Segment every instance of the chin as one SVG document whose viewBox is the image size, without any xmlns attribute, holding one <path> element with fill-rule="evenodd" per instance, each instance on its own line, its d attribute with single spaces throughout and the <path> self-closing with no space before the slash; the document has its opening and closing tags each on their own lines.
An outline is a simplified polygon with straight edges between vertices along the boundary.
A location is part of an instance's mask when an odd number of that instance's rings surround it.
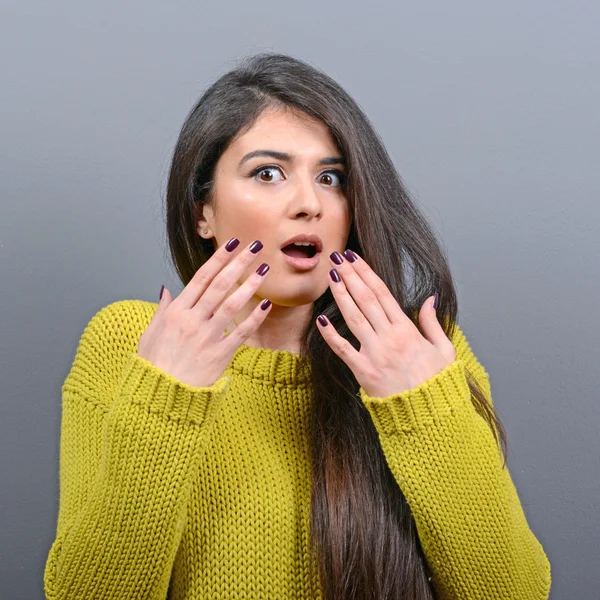
<svg viewBox="0 0 600 600">
<path fill-rule="evenodd" d="M 264 294 L 264 297 L 269 299 L 275 305 L 289 307 L 305 306 L 305 305 L 314 303 L 320 296 L 317 289 L 317 293 L 305 293 L 293 295 L 288 294 L 284 295 L 274 294 Z"/>
</svg>

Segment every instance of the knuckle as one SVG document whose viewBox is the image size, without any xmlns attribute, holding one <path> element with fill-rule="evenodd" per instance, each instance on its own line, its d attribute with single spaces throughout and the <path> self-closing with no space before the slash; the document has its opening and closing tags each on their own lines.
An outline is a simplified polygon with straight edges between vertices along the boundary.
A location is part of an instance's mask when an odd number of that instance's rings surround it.
<svg viewBox="0 0 600 600">
<path fill-rule="evenodd" d="M 248 280 L 252 282 L 256 287 L 260 286 L 266 279 L 267 274 L 268 276 L 269 270 L 266 271 L 268 272 L 264 274 L 266 275 L 260 275 L 255 271 L 254 270 L 253 277 L 249 277 Z"/>
<path fill-rule="evenodd" d="M 340 296 L 350 296 L 350 295 L 345 285 L 340 285 L 338 286 L 337 287 L 337 294 Z"/>
<path fill-rule="evenodd" d="M 235 330 L 240 338 L 243 339 L 247 339 L 251 335 L 253 331 L 253 327 L 249 324 L 245 322 L 244 322 L 237 326 Z"/>
<path fill-rule="evenodd" d="M 372 369 L 368 369 L 364 379 L 366 379 L 370 381 L 377 381 L 381 379 L 379 371 L 377 371 L 371 368 Z"/>
<path fill-rule="evenodd" d="M 179 335 L 182 340 L 186 341 L 195 339 L 196 332 L 195 328 L 191 327 L 189 322 L 180 322 L 178 329 Z"/>
<path fill-rule="evenodd" d="M 362 299 L 365 304 L 375 304 L 377 300 L 377 294 L 376 296 L 377 291 L 375 291 L 375 293 L 371 290 L 366 290 L 363 295 Z"/>
<path fill-rule="evenodd" d="M 355 311 L 350 317 L 350 319 L 351 323 L 357 326 L 362 326 L 365 322 L 366 320 L 364 316 L 361 311 Z"/>
<path fill-rule="evenodd" d="M 338 354 L 342 357 L 349 355 L 350 349 L 352 347 L 350 343 L 346 340 L 343 337 L 338 343 Z"/>
<path fill-rule="evenodd" d="M 248 251 L 246 251 L 239 255 L 239 257 L 240 261 L 246 265 L 253 263 L 258 257 L 258 253 L 254 254 Z"/>
<path fill-rule="evenodd" d="M 238 308 L 236 299 L 234 296 L 230 296 L 223 301 L 221 308 L 224 313 L 228 315 L 237 312 Z"/>
<path fill-rule="evenodd" d="M 172 305 L 166 309 L 164 313 L 163 312 L 162 319 L 166 328 L 174 328 L 178 326 L 179 321 L 179 317 L 177 311 L 172 309 L 176 308 Z"/>
<path fill-rule="evenodd" d="M 230 289 L 231 285 L 226 276 L 222 275 L 218 275 L 213 282 L 213 286 L 216 292 L 225 292 Z"/>
<path fill-rule="evenodd" d="M 372 284 L 372 289 L 374 293 L 369 294 L 373 297 L 373 298 L 383 296 L 389 292 L 388 288 L 387 287 L 384 283 L 383 281 L 379 280 Z"/>
<path fill-rule="evenodd" d="M 202 286 L 206 285 L 210 282 L 210 278 L 208 273 L 201 268 L 197 270 L 192 279 L 195 285 Z"/>
<path fill-rule="evenodd" d="M 197 325 L 194 318 L 194 314 L 191 310 L 187 310 L 179 314 L 173 314 L 169 317 L 168 326 L 174 328 L 183 339 L 193 338 L 197 333 Z"/>
<path fill-rule="evenodd" d="M 395 352 L 404 353 L 404 352 L 407 347 L 407 340 L 402 336 L 396 336 L 392 338 L 392 347 Z"/>
</svg>

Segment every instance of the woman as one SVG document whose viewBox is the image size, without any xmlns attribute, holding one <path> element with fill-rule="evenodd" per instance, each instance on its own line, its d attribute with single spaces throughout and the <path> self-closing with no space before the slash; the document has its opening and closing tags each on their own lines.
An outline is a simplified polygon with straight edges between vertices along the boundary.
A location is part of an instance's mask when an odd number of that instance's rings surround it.
<svg viewBox="0 0 600 600">
<path fill-rule="evenodd" d="M 44 576 L 47 598 L 158 598 L 495 599 L 547 599 L 550 586 L 550 564 L 540 543 L 530 530 L 499 446 L 507 440 L 493 407 L 488 376 L 456 323 L 457 301 L 448 264 L 430 228 L 409 197 L 379 137 L 353 99 L 329 77 L 301 61 L 280 54 L 260 54 L 216 81 L 199 100 L 184 124 L 174 152 L 167 194 L 167 229 L 172 257 L 185 288 L 175 299 L 163 285 L 159 304 L 125 299 L 100 309 L 85 329 L 63 389 L 60 471 L 60 503 L 56 538 L 50 550 Z"/>
</svg>

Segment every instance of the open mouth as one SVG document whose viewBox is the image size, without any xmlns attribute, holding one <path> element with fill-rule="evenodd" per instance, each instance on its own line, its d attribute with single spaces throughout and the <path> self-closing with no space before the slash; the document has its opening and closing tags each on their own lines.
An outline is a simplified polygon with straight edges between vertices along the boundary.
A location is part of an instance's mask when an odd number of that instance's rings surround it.
<svg viewBox="0 0 600 600">
<path fill-rule="evenodd" d="M 285 254 L 292 257 L 303 258 L 313 258 L 317 253 L 315 245 L 311 244 L 307 245 L 302 245 L 293 243 L 286 246 L 281 249 Z"/>
</svg>

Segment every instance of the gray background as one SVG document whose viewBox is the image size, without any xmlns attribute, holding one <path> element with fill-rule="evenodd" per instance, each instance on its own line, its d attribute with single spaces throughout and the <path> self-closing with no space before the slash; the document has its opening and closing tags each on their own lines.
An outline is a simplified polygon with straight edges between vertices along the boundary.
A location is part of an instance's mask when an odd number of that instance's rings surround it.
<svg viewBox="0 0 600 600">
<path fill-rule="evenodd" d="M 181 290 L 167 262 L 161 205 L 172 149 L 186 113 L 208 84 L 248 54 L 267 49 L 292 54 L 325 70 L 354 96 L 379 130 L 405 182 L 440 234 L 448 252 L 459 295 L 460 322 L 474 350 L 490 374 L 494 401 L 509 434 L 509 465 L 529 523 L 552 561 L 552 599 L 598 598 L 599 499 L 598 322 L 600 35 L 598 2 L 512 1 L 491 4 L 473 1 L 362 4 L 358 2 L 125 2 L 2 2 L 0 9 L 1 184 L 0 243 L 0 482 L 0 599 L 43 598 L 42 575 L 57 520 L 60 391 L 85 324 L 100 307 L 125 297 L 156 301 L 163 282 L 176 294 Z"/>
</svg>

